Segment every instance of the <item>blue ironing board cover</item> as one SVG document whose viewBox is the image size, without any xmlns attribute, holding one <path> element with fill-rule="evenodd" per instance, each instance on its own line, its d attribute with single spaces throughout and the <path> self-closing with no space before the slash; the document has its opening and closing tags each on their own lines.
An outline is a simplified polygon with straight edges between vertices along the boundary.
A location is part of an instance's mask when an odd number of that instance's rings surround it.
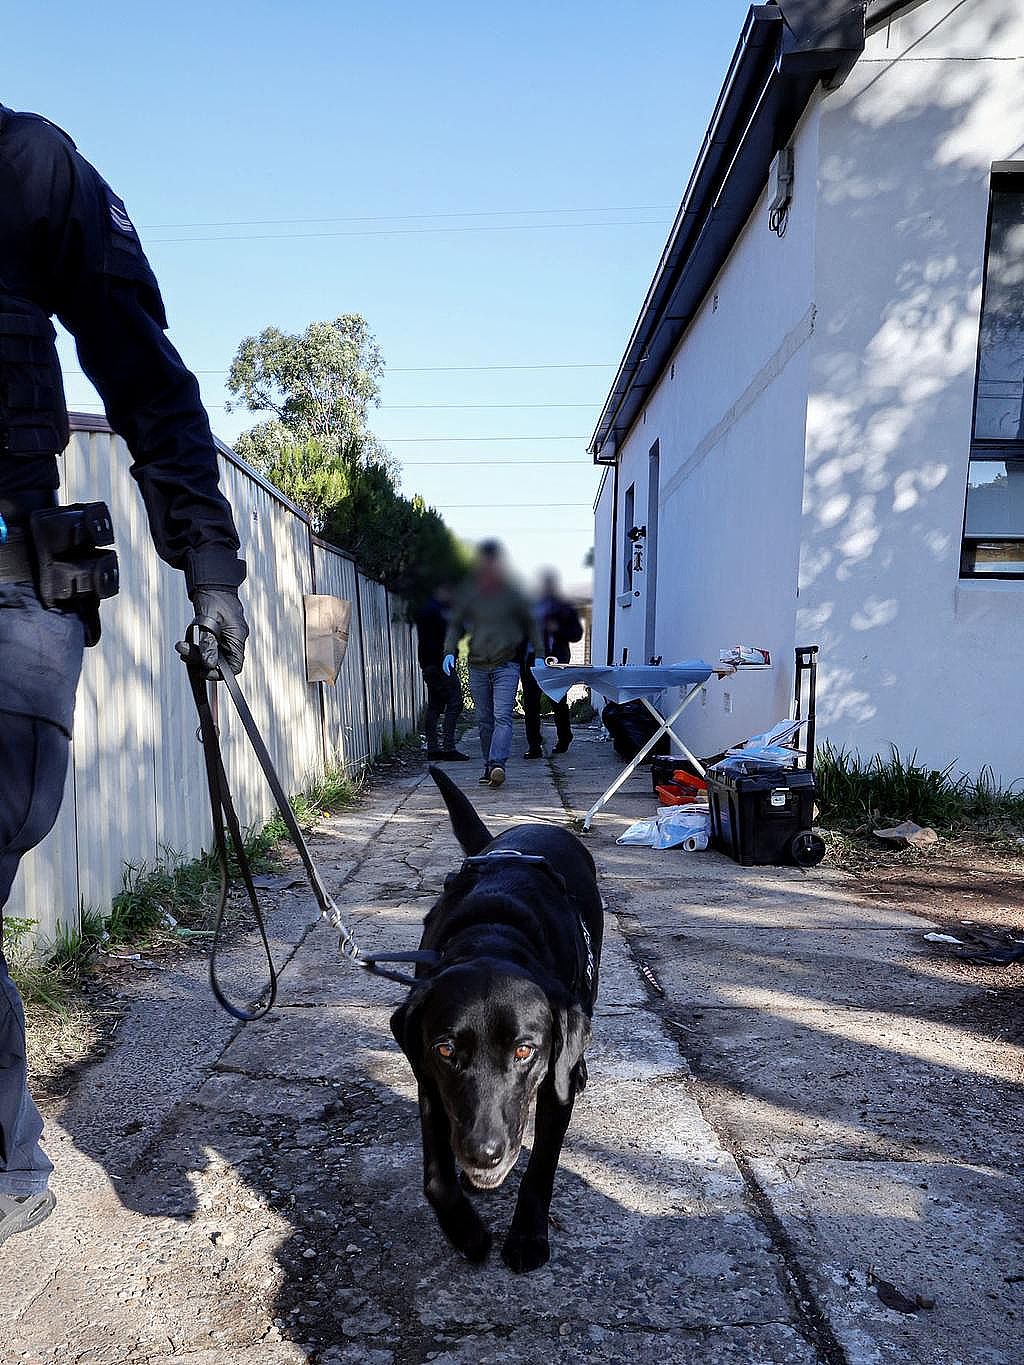
<svg viewBox="0 0 1024 1365">
<path fill-rule="evenodd" d="M 714 671 L 713 667 L 700 659 L 667 665 L 569 666 L 550 667 L 542 662 L 533 666 L 532 672 L 541 690 L 555 701 L 564 698 L 572 686 L 582 683 L 610 701 L 622 702 L 645 697 L 652 700 L 670 688 L 696 685 L 707 681 Z"/>
</svg>

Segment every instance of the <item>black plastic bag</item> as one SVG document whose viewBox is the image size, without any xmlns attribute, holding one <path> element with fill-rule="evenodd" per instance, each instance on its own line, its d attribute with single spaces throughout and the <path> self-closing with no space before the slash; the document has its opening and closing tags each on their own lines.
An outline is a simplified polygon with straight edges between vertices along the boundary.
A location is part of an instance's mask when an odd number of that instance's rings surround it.
<svg viewBox="0 0 1024 1365">
<path fill-rule="evenodd" d="M 631 761 L 654 734 L 659 723 L 639 699 L 623 703 L 608 702 L 602 712 L 602 720 L 612 739 L 616 753 L 625 761 Z M 642 761 L 650 763 L 655 755 L 667 754 L 669 750 L 669 737 L 663 734 Z"/>
</svg>

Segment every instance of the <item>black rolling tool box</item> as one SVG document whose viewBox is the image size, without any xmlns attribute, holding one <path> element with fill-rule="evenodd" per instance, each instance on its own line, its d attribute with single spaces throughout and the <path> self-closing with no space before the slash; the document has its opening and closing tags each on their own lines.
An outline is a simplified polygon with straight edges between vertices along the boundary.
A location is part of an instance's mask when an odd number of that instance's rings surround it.
<svg viewBox="0 0 1024 1365">
<path fill-rule="evenodd" d="M 816 789 L 813 771 L 815 722 L 817 645 L 796 649 L 794 718 L 803 718 L 804 742 L 799 751 L 804 768 L 784 769 L 758 762 L 755 757 L 719 771 L 707 772 L 711 845 L 743 865 L 770 865 L 793 864 L 807 869 L 820 863 L 826 851 L 824 841 L 812 830 Z"/>
<path fill-rule="evenodd" d="M 815 785 L 813 773 L 806 770 L 777 770 L 758 773 L 708 772 L 711 841 L 714 847 L 744 865 L 768 865 L 793 864 L 804 867 L 815 866 L 824 855 L 825 847 L 820 837 L 812 832 Z"/>
</svg>

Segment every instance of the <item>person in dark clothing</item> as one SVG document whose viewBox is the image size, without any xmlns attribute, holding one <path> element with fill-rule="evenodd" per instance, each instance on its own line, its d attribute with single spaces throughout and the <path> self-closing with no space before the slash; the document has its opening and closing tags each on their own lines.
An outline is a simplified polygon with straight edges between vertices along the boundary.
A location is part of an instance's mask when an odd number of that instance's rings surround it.
<svg viewBox="0 0 1024 1365">
<path fill-rule="evenodd" d="M 540 595 L 533 608 L 543 647 L 543 659 L 566 664 L 570 658 L 570 646 L 583 637 L 583 627 L 576 609 L 561 596 L 558 577 L 550 571 L 543 576 Z M 524 645 L 521 656 L 521 676 L 525 725 L 528 747 L 524 757 L 530 760 L 543 757 L 541 722 L 542 692 L 530 670 L 537 660 L 534 652 Z M 557 740 L 553 752 L 562 753 L 567 750 L 573 739 L 568 698 L 553 703 Z"/>
<path fill-rule="evenodd" d="M 451 595 L 447 586 L 441 586 L 424 604 L 416 618 L 418 658 L 427 693 L 427 701 L 424 713 L 424 726 L 428 759 L 435 761 L 468 761 L 468 756 L 456 748 L 456 727 L 464 709 L 464 701 L 457 672 L 446 675 L 442 667 Z M 442 714 L 444 719 L 442 744 L 438 745 L 438 727 Z"/>
<path fill-rule="evenodd" d="M 61 804 L 83 646 L 98 639 L 98 599 L 117 590 L 109 542 L 109 519 L 58 505 L 58 457 L 70 437 L 52 318 L 55 314 L 75 338 L 81 366 L 103 399 L 110 425 L 128 443 L 155 545 L 162 558 L 183 572 L 202 660 L 213 671 L 221 656 L 236 673 L 241 668 L 248 629 L 237 591 L 246 574 L 230 509 L 220 490 L 216 449 L 196 381 L 164 334 L 167 323 L 160 291 L 123 202 L 79 153 L 69 136 L 38 115 L 11 112 L 0 104 L 0 659 L 0 766 L 0 923 L 20 861 L 52 828 Z M 0 1243 L 41 1223 L 55 1205 L 47 1184 L 52 1167 L 39 1145 L 43 1124 L 27 1089 L 24 1019 L 21 1003 L 0 953 Z"/>
</svg>

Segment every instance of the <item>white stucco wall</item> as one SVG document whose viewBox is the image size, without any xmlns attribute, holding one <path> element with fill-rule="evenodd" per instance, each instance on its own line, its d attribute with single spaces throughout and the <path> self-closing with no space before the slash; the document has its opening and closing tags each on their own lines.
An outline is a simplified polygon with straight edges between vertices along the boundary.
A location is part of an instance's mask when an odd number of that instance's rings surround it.
<svg viewBox="0 0 1024 1365">
<path fill-rule="evenodd" d="M 798 131 L 795 149 L 795 193 L 786 234 L 781 240 L 769 230 L 764 195 L 675 356 L 674 365 L 651 395 L 645 414 L 622 445 L 619 480 L 619 548 L 624 534 L 623 504 L 629 484 L 636 481 L 636 524 L 648 524 L 648 452 L 656 439 L 660 444 L 660 503 L 655 651 L 667 661 L 701 656 L 715 661 L 721 648 L 743 643 L 770 648 L 775 666 L 771 673 L 741 675 L 726 685 L 710 684 L 705 702 L 688 710 L 684 736 L 698 752 L 713 752 L 788 714 L 791 704 L 797 567 L 808 364 L 814 321 L 812 286 L 818 114 L 812 107 Z M 630 661 L 643 661 L 645 579 L 652 572 L 650 559 L 635 583 L 641 596 L 616 609 L 615 660 L 627 646 Z M 734 709 L 725 711 L 726 692 Z"/>
<path fill-rule="evenodd" d="M 1024 674 L 1024 583 L 961 581 L 958 574 L 974 383 L 991 163 L 1024 158 L 1024 9 L 1005 0 L 934 0 L 870 38 L 867 50 L 842 89 L 822 102 L 815 288 L 818 316 L 811 361 L 798 630 L 822 644 L 818 733 L 865 753 L 886 752 L 891 741 L 936 766 L 955 761 L 969 772 L 989 763 L 1004 780 L 1024 779 L 1024 730 L 1017 718 Z"/>
</svg>

